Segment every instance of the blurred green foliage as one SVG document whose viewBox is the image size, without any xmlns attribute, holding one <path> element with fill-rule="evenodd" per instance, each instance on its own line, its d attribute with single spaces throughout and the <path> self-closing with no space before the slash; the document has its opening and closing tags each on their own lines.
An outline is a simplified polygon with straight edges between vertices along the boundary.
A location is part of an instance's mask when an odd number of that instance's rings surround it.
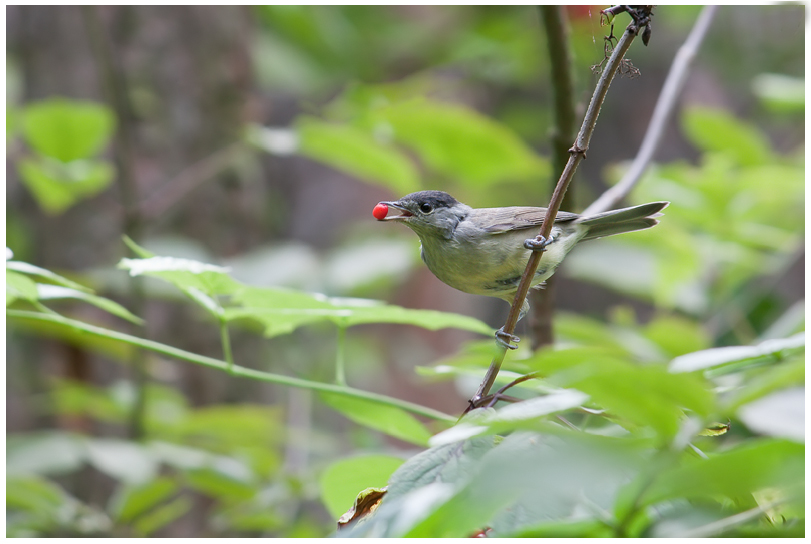
<svg viewBox="0 0 811 544">
<path fill-rule="evenodd" d="M 140 393 L 130 380 L 101 385 L 47 376 L 47 393 L 33 399 L 40 416 L 52 418 L 55 428 L 7 436 L 7 536 L 156 536 L 202 503 L 206 514 L 198 533 L 219 536 L 327 536 L 363 490 L 388 486 L 385 498 L 369 519 L 340 530 L 339 536 L 463 537 L 487 530 L 489 536 L 569 537 L 804 536 L 804 301 L 781 302 L 774 287 L 803 253 L 804 156 L 799 150 L 781 151 L 761 124 L 722 108 L 690 107 L 680 113 L 677 124 L 695 159 L 654 164 L 629 201 L 670 200 L 658 228 L 585 245 L 571 254 L 560 273 L 605 287 L 654 308 L 649 320 L 627 305 L 614 308 L 608 318 L 562 313 L 555 318 L 557 344 L 534 354 L 524 348 L 510 355 L 496 388 L 532 371 L 538 376 L 507 391 L 524 402 L 473 411 L 448 429 L 453 417 L 385 395 L 364 395 L 344 382 L 364 382 L 383 358 L 372 335 L 345 336 L 346 328 L 406 324 L 432 330 L 450 327 L 490 335 L 490 327 L 473 317 L 387 305 L 371 298 L 404 278 L 416 261 L 413 244 L 350 234 L 326 258 L 292 245 L 257 258 L 258 282 L 245 281 L 252 264 L 235 258 L 231 268 L 176 252 L 161 257 L 128 242 L 136 257 L 104 265 L 111 277 L 146 276 L 146 292 L 192 303 L 200 337 L 263 333 L 271 347 L 247 354 L 241 378 L 222 376 L 242 389 L 248 374 L 257 380 L 292 375 L 330 416 L 302 429 L 281 406 L 239 402 L 196 407 L 171 381 L 177 366 L 202 362 L 175 348 L 170 354 L 118 335 L 119 320 L 90 332 L 76 324 L 90 322 L 86 309 L 138 323 L 143 318 L 72 279 L 9 257 L 6 266 L 8 337 L 57 338 L 78 349 L 97 352 L 116 362 L 127 361 L 134 345 L 154 350 L 148 364 L 153 378 Z M 543 153 L 550 117 L 536 97 L 549 66 L 535 12 L 522 7 L 375 8 L 360 6 L 264 6 L 251 8 L 257 24 L 251 54 L 261 87 L 295 95 L 303 110 L 285 128 L 245 127 L 257 153 L 302 156 L 398 194 L 441 186 L 472 205 L 515 205 L 515 191 L 532 204 L 548 194 L 551 169 Z M 39 206 L 54 216 L 107 188 L 117 174 L 103 155 L 117 124 L 107 106 L 58 98 L 19 104 L 19 76 L 11 66 L 6 135 L 26 147 L 10 159 Z M 751 78 L 752 92 L 772 122 L 788 122 L 805 110 L 801 79 L 766 72 Z M 461 390 L 480 379 L 494 351 L 491 340 L 466 342 L 456 355 L 416 370 L 433 381 L 454 380 Z M 591 85 L 587 69 L 602 58 L 602 30 L 596 10 L 570 8 L 578 96 Z M 695 19 L 697 7 L 663 6 L 656 20 L 686 31 Z M 139 440 L 120 439 L 141 393 L 144 399 L 144 436 Z M 486 87 L 503 98 L 485 115 L 474 89 Z M 98 492 L 92 497 L 70 495 L 70 481 L 90 478 Z M 24 245 L 27 235 L 12 221 L 8 243 Z M 617 182 L 626 166 L 614 163 L 604 170 L 607 181 Z M 735 62 L 720 62 L 725 72 L 739 69 L 747 56 L 735 51 Z M 336 432 L 336 421 L 352 421 L 348 437 Z M 223 347 L 227 363 L 211 359 L 223 372 L 235 363 Z M 303 288 L 315 283 L 330 297 Z M 323 375 L 337 377 L 325 391 Z M 387 436 L 410 448 L 396 450 Z M 304 457 L 304 469 L 289 460 Z"/>
</svg>

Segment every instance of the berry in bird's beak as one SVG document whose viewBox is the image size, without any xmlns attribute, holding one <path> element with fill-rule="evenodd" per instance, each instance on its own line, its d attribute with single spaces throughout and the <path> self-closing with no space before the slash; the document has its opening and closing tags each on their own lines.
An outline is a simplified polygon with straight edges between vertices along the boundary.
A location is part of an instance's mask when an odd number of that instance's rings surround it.
<svg viewBox="0 0 811 544">
<path fill-rule="evenodd" d="M 377 220 L 381 221 L 385 219 L 387 215 L 388 211 L 388 206 L 383 203 L 378 203 L 373 210 L 373 215 Z"/>
<path fill-rule="evenodd" d="M 373 211 L 373 216 L 380 221 L 403 220 L 414 215 L 397 202 L 380 202 L 375 207 Z M 389 208 L 393 208 L 400 212 L 400 215 L 387 216 Z"/>
</svg>

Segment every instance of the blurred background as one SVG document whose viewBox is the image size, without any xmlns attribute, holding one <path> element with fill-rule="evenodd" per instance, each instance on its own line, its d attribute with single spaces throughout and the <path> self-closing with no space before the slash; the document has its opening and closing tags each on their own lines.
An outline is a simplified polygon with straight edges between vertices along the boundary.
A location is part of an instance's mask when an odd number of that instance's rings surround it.
<svg viewBox="0 0 811 544">
<path fill-rule="evenodd" d="M 444 189 L 471 206 L 547 205 L 556 177 L 550 161 L 551 87 L 546 40 L 537 7 L 340 6 L 170 7 L 129 6 L 7 6 L 6 102 L 7 120 L 6 244 L 18 259 L 57 272 L 119 302 L 147 321 L 142 329 L 86 305 L 65 301 L 53 306 L 62 314 L 221 359 L 217 327 L 178 292 L 155 280 L 136 288 L 116 264 L 129 253 L 121 238 L 125 233 L 152 252 L 229 266 L 235 279 L 252 285 L 288 287 L 335 296 L 374 298 L 409 308 L 460 312 L 500 328 L 509 308 L 501 301 L 459 293 L 435 279 L 419 260 L 418 238 L 401 225 L 377 223 L 370 214 L 375 203 L 422 189 Z M 226 377 L 222 372 L 148 355 L 144 384 L 131 367 L 131 351 L 29 323 L 7 325 L 7 471 L 48 477 L 21 481 L 34 504 L 18 497 L 9 523 L 20 535 L 325 536 L 334 529 L 334 517 L 319 497 L 319 479 L 331 461 L 359 450 L 412 454 L 415 446 L 356 425 L 306 391 Z M 653 167 L 627 203 L 669 199 L 672 203 L 657 229 L 579 246 L 556 275 L 556 337 L 566 342 L 596 321 L 609 321 L 611 336 L 648 339 L 640 351 L 661 362 L 694 349 L 751 343 L 804 329 L 804 6 L 721 7 L 693 66 Z M 615 79 L 572 190 L 574 210 L 579 212 L 620 177 L 639 147 L 672 59 L 698 16 L 700 7 L 663 6 L 655 9 L 651 44 L 634 43 L 628 56 L 640 75 Z M 477 386 L 481 372 L 442 377 L 433 364 L 471 350 L 482 337 L 452 328 L 434 332 L 404 325 L 364 325 L 349 329 L 344 350 L 349 384 L 458 415 Z M 232 329 L 233 356 L 241 366 L 330 381 L 337 338 L 335 327 L 320 324 L 267 340 L 248 325 Z M 605 28 L 597 7 L 571 6 L 566 11 L 571 29 L 578 125 L 597 78 L 591 67 L 603 61 Z M 217 455 L 213 468 L 191 470 L 180 462 L 151 471 L 146 495 L 164 500 L 157 508 L 129 511 L 141 461 L 128 445 L 147 437 Z M 69 437 L 76 434 L 116 439 L 79 452 Z M 134 426 L 130 417 L 139 388 L 147 393 L 144 420 Z M 62 491 L 36 496 L 47 480 Z M 620 35 L 628 19 L 620 16 L 614 32 Z"/>
</svg>

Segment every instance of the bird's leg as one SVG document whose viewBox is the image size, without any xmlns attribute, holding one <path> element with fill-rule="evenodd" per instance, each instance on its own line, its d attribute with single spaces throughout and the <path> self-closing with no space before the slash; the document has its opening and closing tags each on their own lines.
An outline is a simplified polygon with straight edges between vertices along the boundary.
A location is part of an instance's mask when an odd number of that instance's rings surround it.
<svg viewBox="0 0 811 544">
<path fill-rule="evenodd" d="M 527 249 L 534 251 L 538 251 L 542 252 L 546 250 L 546 247 L 554 241 L 554 237 L 545 238 L 539 234 L 536 238 L 530 239 L 525 239 L 523 246 Z"/>
<path fill-rule="evenodd" d="M 514 350 L 517 349 L 517 346 L 511 345 L 509 342 L 517 343 L 521 341 L 519 337 L 505 332 L 502 327 L 495 332 L 496 342 L 505 348 Z"/>
</svg>

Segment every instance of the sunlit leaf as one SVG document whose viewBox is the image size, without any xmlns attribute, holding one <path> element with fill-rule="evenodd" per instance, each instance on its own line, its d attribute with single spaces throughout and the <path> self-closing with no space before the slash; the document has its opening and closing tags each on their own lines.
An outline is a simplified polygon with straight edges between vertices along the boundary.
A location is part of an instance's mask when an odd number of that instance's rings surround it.
<svg viewBox="0 0 811 544">
<path fill-rule="evenodd" d="M 786 390 L 776 391 L 768 395 L 741 406 L 737 413 L 738 417 L 749 429 L 762 435 L 785 438 L 804 443 L 805 431 L 805 404 L 804 387 L 795 387 Z"/>
<path fill-rule="evenodd" d="M 332 517 L 336 519 L 349 509 L 361 491 L 368 488 L 381 488 L 385 486 L 393 472 L 403 464 L 404 460 L 400 458 L 386 455 L 361 455 L 335 461 L 325 470 L 320 479 L 321 497 Z"/>
<path fill-rule="evenodd" d="M 199 262 L 194 260 L 170 257 L 153 257 L 144 259 L 129 259 L 125 258 L 118 264 L 118 268 L 128 270 L 131 276 L 147 275 L 157 277 L 166 280 L 181 289 L 194 288 L 209 296 L 221 294 L 229 294 L 239 288 L 239 284 L 229 276 L 227 268 Z"/>
<path fill-rule="evenodd" d="M 640 504 L 652 504 L 675 497 L 696 498 L 720 495 L 734 499 L 750 494 L 754 491 L 771 487 L 802 486 L 804 479 L 804 446 L 793 442 L 777 440 L 758 440 L 744 444 L 725 452 L 711 455 L 709 459 L 688 458 L 682 466 L 673 466 L 657 476 L 641 495 Z"/>
<path fill-rule="evenodd" d="M 143 320 L 130 312 L 125 308 L 112 300 L 67 287 L 43 284 L 37 284 L 38 299 L 43 300 L 74 299 L 84 301 L 94 305 L 112 314 L 137 324 L 142 324 Z"/>
<path fill-rule="evenodd" d="M 734 346 L 715 348 L 691 353 L 677 357 L 669 364 L 669 371 L 675 373 L 709 369 L 741 362 L 751 365 L 764 360 L 774 361 L 804 350 L 804 344 L 805 338 L 804 333 L 799 333 L 788 338 L 768 340 L 754 346 Z"/>
<path fill-rule="evenodd" d="M 415 151 L 423 162 L 431 169 L 442 175 L 449 176 L 471 185 L 480 187 L 503 181 L 531 179 L 536 182 L 547 179 L 549 172 L 549 165 L 547 161 L 534 153 L 516 134 L 503 125 L 475 111 L 459 105 L 431 101 L 423 99 L 413 99 L 373 110 L 373 115 L 379 125 L 391 127 L 394 139 Z"/>
<path fill-rule="evenodd" d="M 63 98 L 53 98 L 30 104 L 24 108 L 22 116 L 22 131 L 27 144 L 41 154 L 53 157 L 64 162 L 68 162 L 93 156 L 100 151 L 110 138 L 114 130 L 115 120 L 112 110 L 101 103 L 71 100 Z"/>
<path fill-rule="evenodd" d="M 557 392 L 505 406 L 497 410 L 483 413 L 479 417 L 471 418 L 467 417 L 453 427 L 433 436 L 430 441 L 430 446 L 437 446 L 452 443 L 486 434 L 503 433 L 517 429 L 531 427 L 543 416 L 577 407 L 584 403 L 588 400 L 588 395 L 576 390 L 562 390 Z"/>
<path fill-rule="evenodd" d="M 340 412 L 352 421 L 395 437 L 405 441 L 419 445 L 426 445 L 431 434 L 416 418 L 403 410 L 392 406 L 384 405 L 369 400 L 322 392 L 318 395 L 327 405 Z"/>
<path fill-rule="evenodd" d="M 298 119 L 297 128 L 300 139 L 300 153 L 312 159 L 322 162 L 366 181 L 388 187 L 398 194 L 406 194 L 418 190 L 420 186 L 419 175 L 415 167 L 405 154 L 389 144 L 379 141 L 367 132 L 351 125 L 326 123 L 312 118 Z"/>
</svg>

